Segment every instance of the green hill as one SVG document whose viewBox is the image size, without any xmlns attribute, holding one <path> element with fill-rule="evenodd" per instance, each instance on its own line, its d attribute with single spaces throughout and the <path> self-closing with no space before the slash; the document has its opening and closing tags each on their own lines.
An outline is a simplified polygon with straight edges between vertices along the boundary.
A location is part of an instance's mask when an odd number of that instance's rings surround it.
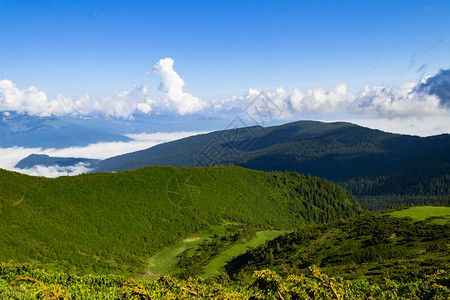
<svg viewBox="0 0 450 300">
<path fill-rule="evenodd" d="M 320 266 L 326 273 L 350 279 L 370 278 L 381 282 L 386 278 L 402 281 L 416 280 L 439 270 L 448 269 L 450 265 L 450 236 L 449 207 L 425 207 L 415 207 L 390 213 L 374 213 L 340 221 L 299 228 L 292 232 L 281 236 L 240 256 L 229 262 L 226 268 L 229 275 L 236 279 L 251 275 L 253 271 L 268 268 L 278 271 L 283 274 L 301 274 L 307 272 L 308 267 L 312 265 Z"/>
<path fill-rule="evenodd" d="M 354 199 L 346 190 L 323 179 L 291 173 L 272 172 L 266 173 L 237 167 L 199 168 L 151 167 L 112 174 L 101 173 L 51 179 L 31 176 L 0 170 L 0 261 L 33 262 L 49 268 L 84 273 L 112 273 L 136 276 L 145 274 L 150 257 L 165 247 L 200 231 L 209 229 L 213 225 L 238 223 L 248 228 L 271 229 L 288 229 L 304 224 L 325 222 L 358 215 L 362 210 Z"/>
<path fill-rule="evenodd" d="M 423 138 L 415 136 L 393 134 L 371 129 L 348 123 L 325 123 L 313 121 L 299 121 L 278 126 L 264 127 L 259 126 L 220 131 L 191 137 L 155 146 L 148 149 L 111 158 L 100 162 L 96 171 L 103 172 L 133 169 L 153 165 L 195 167 L 218 165 L 235 165 L 257 170 L 270 171 L 292 171 L 321 177 L 338 183 L 351 191 L 361 203 L 371 210 L 389 209 L 393 205 L 405 204 L 443 203 L 450 200 L 450 135 L 442 135 Z"/>
</svg>

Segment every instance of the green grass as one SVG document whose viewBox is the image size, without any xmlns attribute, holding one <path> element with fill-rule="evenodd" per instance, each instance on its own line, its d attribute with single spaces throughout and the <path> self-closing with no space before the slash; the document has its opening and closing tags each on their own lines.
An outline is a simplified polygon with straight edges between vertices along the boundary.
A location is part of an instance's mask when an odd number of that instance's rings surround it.
<svg viewBox="0 0 450 300">
<path fill-rule="evenodd" d="M 211 226 L 210 230 L 205 230 L 201 231 L 196 234 L 181 240 L 176 243 L 165 248 L 150 258 L 148 270 L 143 277 L 145 279 L 156 279 L 167 274 L 174 275 L 181 271 L 177 266 L 180 254 L 187 250 L 187 256 L 192 256 L 199 245 L 206 241 L 211 241 L 214 235 L 222 236 L 226 231 L 228 225 L 239 225 L 239 223 L 226 221 L 221 225 Z M 256 236 L 248 241 L 239 243 L 239 242 L 222 252 L 212 260 L 208 264 L 202 277 L 207 278 L 220 274 L 221 269 L 232 259 L 237 256 L 244 253 L 249 249 L 258 246 L 287 232 L 286 230 L 265 230 L 256 232 Z"/>
<path fill-rule="evenodd" d="M 156 279 L 166 274 L 171 274 L 176 273 L 176 264 L 178 261 L 177 256 L 187 250 L 192 252 L 202 243 L 206 240 L 211 240 L 214 234 L 222 234 L 226 230 L 225 226 L 217 225 L 218 226 L 213 226 L 208 230 L 201 231 L 196 234 L 183 239 L 172 245 L 168 246 L 150 258 L 148 270 L 143 277 L 145 279 Z"/>
<path fill-rule="evenodd" d="M 197 237 L 190 237 L 192 238 L 184 239 L 174 244 L 157 253 L 157 254 L 150 258 L 149 263 L 149 268 L 148 272 L 145 277 L 147 279 L 154 279 L 158 278 L 162 275 L 171 273 L 173 267 L 177 261 L 176 257 L 184 251 L 188 249 L 195 248 L 198 244 L 202 243 L 204 239 Z"/>
<path fill-rule="evenodd" d="M 402 210 L 397 211 L 390 213 L 391 216 L 398 217 L 411 217 L 413 220 L 420 221 L 435 217 L 440 219 L 434 219 L 432 222 L 436 224 L 446 224 L 450 222 L 450 207 L 428 206 L 415 206 L 417 207 L 412 207 Z"/>
<path fill-rule="evenodd" d="M 272 240 L 277 237 L 287 232 L 288 231 L 282 230 L 267 230 L 263 231 L 259 231 L 256 233 L 256 237 L 252 238 L 251 240 L 241 244 L 237 244 L 226 250 L 209 262 L 202 277 L 207 278 L 212 277 L 218 275 L 228 262 L 234 258 L 246 252 L 251 248 L 253 248 L 263 244 L 267 241 Z"/>
</svg>

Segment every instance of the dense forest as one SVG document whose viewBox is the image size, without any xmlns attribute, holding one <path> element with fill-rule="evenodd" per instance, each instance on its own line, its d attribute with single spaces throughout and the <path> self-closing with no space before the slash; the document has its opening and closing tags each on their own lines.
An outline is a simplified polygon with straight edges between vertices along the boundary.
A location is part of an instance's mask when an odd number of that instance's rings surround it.
<svg viewBox="0 0 450 300">
<path fill-rule="evenodd" d="M 300 227 L 290 233 L 283 235 L 232 260 L 226 267 L 227 273 L 238 281 L 250 276 L 253 271 L 269 268 L 285 275 L 292 274 L 304 274 L 310 265 L 316 265 L 322 268 L 324 272 L 349 279 L 368 278 L 381 282 L 387 277 L 399 281 L 409 281 L 419 278 L 450 266 L 449 246 L 450 240 L 450 225 L 448 217 L 450 213 L 450 207 L 437 208 L 442 211 L 443 216 L 431 218 L 424 220 L 415 220 L 409 217 L 401 218 L 385 212 L 367 214 L 359 217 L 336 221 L 331 223 Z"/>
<path fill-rule="evenodd" d="M 272 172 L 268 173 L 235 167 L 198 168 L 151 167 L 112 174 L 100 173 L 52 179 L 28 176 L 0 170 L 0 261 L 33 262 L 53 268 L 81 273 L 107 273 L 135 275 L 145 272 L 149 257 L 160 249 L 201 230 L 227 222 L 262 228 L 290 229 L 300 225 L 325 222 L 356 216 L 363 211 L 349 192 L 327 180 L 295 173 Z"/>
</svg>

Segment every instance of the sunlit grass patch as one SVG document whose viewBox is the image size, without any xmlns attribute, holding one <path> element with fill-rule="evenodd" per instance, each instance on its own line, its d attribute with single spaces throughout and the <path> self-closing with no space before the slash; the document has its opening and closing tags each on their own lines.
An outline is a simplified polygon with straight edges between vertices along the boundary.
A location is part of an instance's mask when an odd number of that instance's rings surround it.
<svg viewBox="0 0 450 300">
<path fill-rule="evenodd" d="M 450 220 L 450 207 L 432 206 L 417 206 L 415 207 L 411 207 L 403 210 L 397 211 L 390 213 L 391 216 L 398 217 L 410 217 L 413 219 L 418 221 L 425 220 L 432 217 L 439 217 L 439 219 L 433 220 L 433 223 L 441 224 L 447 224 Z"/>
</svg>

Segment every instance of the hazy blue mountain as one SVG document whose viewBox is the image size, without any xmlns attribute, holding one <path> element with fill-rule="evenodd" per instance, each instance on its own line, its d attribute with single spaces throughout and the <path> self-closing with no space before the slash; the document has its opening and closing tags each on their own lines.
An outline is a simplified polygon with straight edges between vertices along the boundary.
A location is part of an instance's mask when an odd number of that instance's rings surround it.
<svg viewBox="0 0 450 300">
<path fill-rule="evenodd" d="M 26 169 L 31 168 L 36 165 L 45 166 L 54 166 L 56 165 L 62 167 L 70 166 L 74 166 L 80 163 L 85 163 L 87 168 L 92 168 L 100 161 L 95 159 L 77 158 L 55 157 L 51 157 L 47 155 L 39 154 L 32 154 L 27 157 L 19 161 L 15 166 L 15 168 Z"/>
<path fill-rule="evenodd" d="M 197 114 L 180 116 L 172 114 L 146 115 L 145 114 L 136 114 L 129 118 L 123 118 L 101 115 L 81 116 L 63 116 L 59 119 L 71 124 L 74 124 L 96 129 L 118 135 L 129 134 L 165 132 L 190 131 L 210 131 L 224 129 L 230 121 L 226 118 L 208 117 Z"/>
<path fill-rule="evenodd" d="M 130 141 L 131 139 L 125 136 L 99 129 L 93 126 L 87 126 L 54 117 L 42 117 L 23 115 L 18 115 L 4 116 L 0 121 L 0 147 L 10 147 L 15 146 L 30 147 L 53 148 L 61 148 L 73 146 L 82 146 L 94 143 L 103 142 L 124 141 Z"/>
<path fill-rule="evenodd" d="M 83 146 L 99 142 L 130 141 L 131 139 L 125 135 L 130 134 L 183 131 L 210 131 L 225 128 L 230 123 L 227 118 L 208 117 L 200 115 L 177 116 L 173 115 L 150 115 L 138 114 L 128 118 L 123 118 L 101 115 L 77 116 L 66 115 L 59 117 L 42 117 L 11 113 L 0 117 L 0 147 L 10 147 L 14 146 L 52 148 L 61 148 L 73 146 Z"/>
</svg>

